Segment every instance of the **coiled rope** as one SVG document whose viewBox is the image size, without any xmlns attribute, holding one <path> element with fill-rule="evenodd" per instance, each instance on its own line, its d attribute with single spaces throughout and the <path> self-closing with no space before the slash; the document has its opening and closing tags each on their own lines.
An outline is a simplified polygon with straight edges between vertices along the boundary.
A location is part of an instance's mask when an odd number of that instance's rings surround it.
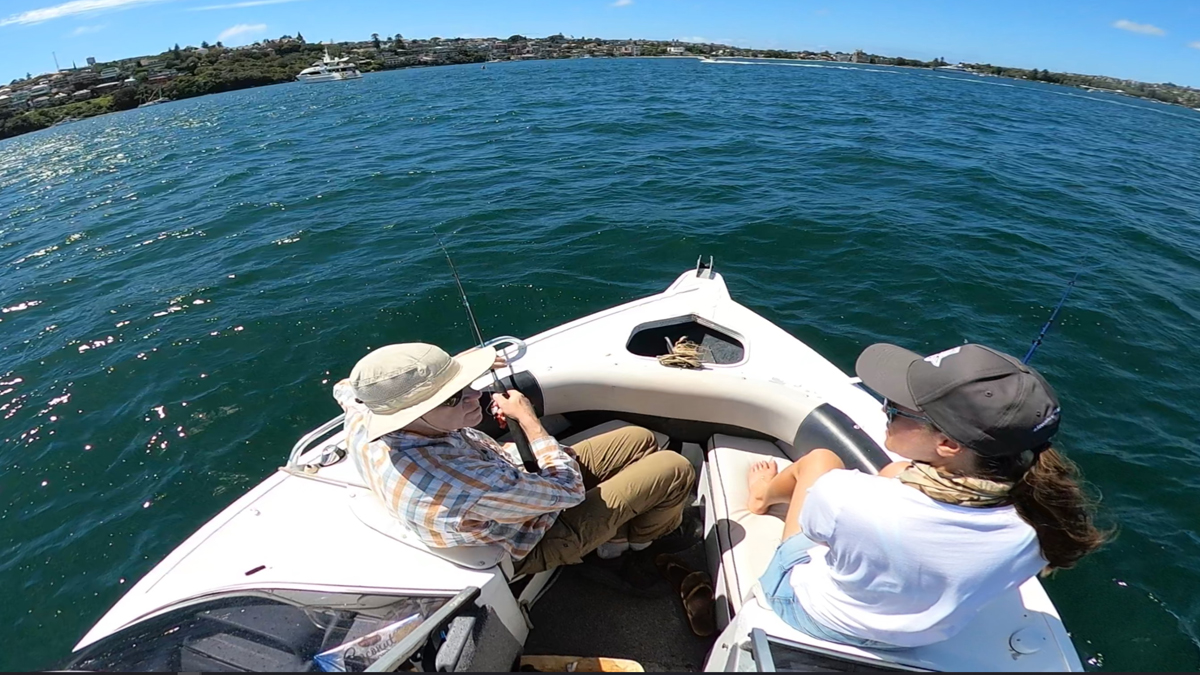
<svg viewBox="0 0 1200 675">
<path fill-rule="evenodd" d="M 659 356 L 658 360 L 660 364 L 670 367 L 689 369 L 702 369 L 703 348 L 685 336 L 679 338 L 673 345 L 667 337 L 666 339 L 670 353 Z"/>
</svg>

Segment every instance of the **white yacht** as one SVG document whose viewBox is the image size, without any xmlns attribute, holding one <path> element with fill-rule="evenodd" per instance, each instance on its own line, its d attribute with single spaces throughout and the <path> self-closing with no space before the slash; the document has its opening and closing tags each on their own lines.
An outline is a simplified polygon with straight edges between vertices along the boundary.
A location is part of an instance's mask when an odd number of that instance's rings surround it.
<svg viewBox="0 0 1200 675">
<path fill-rule="evenodd" d="M 810 347 L 734 300 L 709 263 L 683 273 L 663 292 L 563 324 L 528 338 L 498 337 L 487 344 L 506 345 L 513 385 L 530 397 L 548 430 L 568 444 L 630 422 L 652 429 L 663 447 L 683 453 L 698 471 L 696 502 L 703 505 L 707 570 L 713 580 L 717 634 L 703 665 L 704 671 L 1082 671 L 1076 648 L 1039 580 L 1033 577 L 987 604 L 961 632 L 941 643 L 909 649 L 877 650 L 830 643 L 790 628 L 751 591 L 782 538 L 783 521 L 777 508 L 761 516 L 747 510 L 747 473 L 757 460 L 768 458 L 783 466 L 818 446 L 835 450 L 849 467 L 872 473 L 894 459 L 882 446 L 887 422 L 878 402 L 859 383 Z M 551 589 L 562 568 L 529 576 L 514 575 L 512 562 L 498 545 L 429 549 L 392 518 L 346 458 L 341 414 L 299 439 L 279 469 L 195 532 L 126 593 L 82 639 L 62 667 L 69 670 L 173 671 L 430 670 L 514 670 L 538 631 L 561 632 L 565 625 L 531 622 L 532 606 L 560 605 L 572 612 L 593 610 Z M 667 368 L 657 359 L 682 335 L 702 346 L 701 368 Z M 606 623 L 627 621 L 627 606 L 623 616 L 591 616 L 588 633 L 604 632 Z M 659 633 L 681 620 L 669 614 L 652 618 Z M 572 649 L 587 650 L 583 634 L 569 636 Z M 487 418 L 480 429 L 500 436 Z M 486 389 L 492 381 L 482 376 L 473 386 Z M 676 651 L 683 642 L 671 642 L 662 651 Z"/>
<path fill-rule="evenodd" d="M 348 57 L 332 58 L 326 49 L 322 59 L 313 63 L 311 67 L 305 69 L 298 74 L 297 80 L 310 83 L 354 79 L 358 79 L 362 77 L 361 73 Z"/>
</svg>

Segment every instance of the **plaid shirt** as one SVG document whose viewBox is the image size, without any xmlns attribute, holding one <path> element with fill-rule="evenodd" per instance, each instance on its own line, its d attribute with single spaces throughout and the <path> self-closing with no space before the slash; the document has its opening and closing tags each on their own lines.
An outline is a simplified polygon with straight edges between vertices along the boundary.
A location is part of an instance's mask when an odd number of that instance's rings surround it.
<svg viewBox="0 0 1200 675">
<path fill-rule="evenodd" d="M 430 547 L 495 544 L 504 548 L 516 560 L 526 556 L 554 522 L 559 512 L 583 502 L 585 494 L 581 473 L 573 452 L 550 437 L 535 442 L 532 448 L 542 470 L 540 474 L 529 474 L 520 467 L 520 462 L 489 436 L 469 427 L 440 437 L 431 438 L 403 431 L 393 432 L 373 442 L 367 442 L 367 421 L 370 413 L 355 397 L 346 379 L 334 385 L 334 397 L 346 412 L 347 449 L 360 474 L 395 517 Z"/>
</svg>

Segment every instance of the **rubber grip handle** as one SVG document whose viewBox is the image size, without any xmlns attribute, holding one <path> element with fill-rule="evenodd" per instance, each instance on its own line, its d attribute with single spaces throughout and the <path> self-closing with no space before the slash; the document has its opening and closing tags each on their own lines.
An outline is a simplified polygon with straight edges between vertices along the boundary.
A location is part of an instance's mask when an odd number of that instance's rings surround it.
<svg viewBox="0 0 1200 675">
<path fill-rule="evenodd" d="M 506 421 L 514 443 L 515 444 L 524 467 L 527 472 L 536 474 L 540 472 L 540 467 L 533 454 L 531 446 L 527 436 L 521 426 L 516 420 L 509 418 Z"/>
</svg>

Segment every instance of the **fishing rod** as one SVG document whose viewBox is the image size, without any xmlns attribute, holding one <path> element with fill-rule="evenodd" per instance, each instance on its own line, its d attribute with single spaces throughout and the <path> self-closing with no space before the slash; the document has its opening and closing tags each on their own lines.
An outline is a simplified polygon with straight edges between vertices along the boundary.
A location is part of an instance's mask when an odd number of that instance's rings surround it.
<svg viewBox="0 0 1200 675">
<path fill-rule="evenodd" d="M 1030 360 L 1037 349 L 1041 344 L 1044 337 L 1052 325 L 1074 286 L 1077 279 L 1082 270 L 1076 272 L 1074 276 L 1068 285 L 1060 301 L 1053 311 L 1049 319 L 1042 328 L 1039 334 L 1032 344 L 1028 352 L 1022 360 L 1022 364 L 1027 364 Z"/>
<path fill-rule="evenodd" d="M 506 422 L 525 470 L 530 473 L 540 473 L 540 468 L 533 454 L 530 442 L 517 420 L 509 417 Z M 483 347 L 484 341 L 458 273 L 449 253 L 437 232 L 433 230 L 436 239 L 447 260 L 474 333 L 478 346 Z M 507 397 L 507 391 L 501 382 L 494 368 L 488 368 L 494 383 L 493 394 Z M 515 374 L 513 380 L 515 389 Z"/>
</svg>

